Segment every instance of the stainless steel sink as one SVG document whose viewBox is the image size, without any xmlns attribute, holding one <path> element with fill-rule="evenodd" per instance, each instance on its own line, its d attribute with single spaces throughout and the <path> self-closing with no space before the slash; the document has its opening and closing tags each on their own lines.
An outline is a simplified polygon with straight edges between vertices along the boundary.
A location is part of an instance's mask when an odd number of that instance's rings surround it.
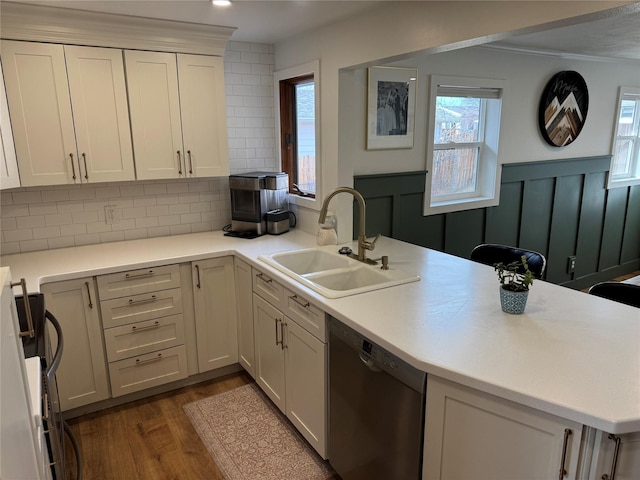
<svg viewBox="0 0 640 480">
<path fill-rule="evenodd" d="M 390 287 L 420 280 L 419 276 L 409 272 L 395 268 L 392 259 L 388 270 L 382 270 L 380 266 L 368 265 L 326 249 L 312 248 L 278 253 L 266 256 L 258 256 L 259 259 L 320 294 L 328 298 L 338 298 Z"/>
</svg>

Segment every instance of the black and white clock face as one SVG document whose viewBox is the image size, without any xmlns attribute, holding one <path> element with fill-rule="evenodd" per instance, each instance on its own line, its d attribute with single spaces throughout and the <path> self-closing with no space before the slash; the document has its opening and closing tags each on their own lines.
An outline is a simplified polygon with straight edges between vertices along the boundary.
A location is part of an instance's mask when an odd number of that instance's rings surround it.
<svg viewBox="0 0 640 480">
<path fill-rule="evenodd" d="M 568 145 L 576 139 L 581 131 L 586 119 L 588 107 L 588 92 L 586 84 L 582 76 L 574 71 L 563 71 L 554 75 L 547 84 L 543 92 L 540 103 L 538 116 L 540 129 L 543 137 L 551 145 L 559 147 Z"/>
</svg>

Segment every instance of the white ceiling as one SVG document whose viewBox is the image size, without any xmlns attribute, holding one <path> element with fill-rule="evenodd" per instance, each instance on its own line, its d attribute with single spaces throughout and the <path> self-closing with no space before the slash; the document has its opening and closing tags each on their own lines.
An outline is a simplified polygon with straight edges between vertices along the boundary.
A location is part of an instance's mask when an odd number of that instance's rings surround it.
<svg viewBox="0 0 640 480">
<path fill-rule="evenodd" d="M 289 0 L 283 1 L 261 0 L 234 0 L 230 7 L 222 8 L 212 6 L 210 0 L 15 0 L 24 3 L 35 3 L 61 7 L 215 25 L 238 27 L 230 40 L 273 44 L 301 33 L 361 13 L 365 10 L 379 6 L 380 2 L 393 0 L 359 0 L 355 1 L 339 0 Z M 606 18 L 593 22 L 524 35 L 492 44 L 504 48 L 540 52 L 551 54 L 621 59 L 640 61 L 640 4 L 636 4 L 630 13 L 621 17 Z"/>
</svg>

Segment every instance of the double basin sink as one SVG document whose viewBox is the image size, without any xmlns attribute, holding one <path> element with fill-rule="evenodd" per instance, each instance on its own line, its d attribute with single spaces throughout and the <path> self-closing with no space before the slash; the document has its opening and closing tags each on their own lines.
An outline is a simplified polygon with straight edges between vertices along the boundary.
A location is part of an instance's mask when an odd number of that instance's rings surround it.
<svg viewBox="0 0 640 480">
<path fill-rule="evenodd" d="M 266 256 L 258 256 L 259 259 L 287 275 L 295 280 L 327 298 L 339 298 L 403 284 L 420 280 L 420 276 L 395 268 L 391 263 L 388 270 L 381 269 L 379 265 L 369 265 L 338 253 L 336 246 L 334 251 L 318 248 L 305 249 L 278 253 Z"/>
</svg>

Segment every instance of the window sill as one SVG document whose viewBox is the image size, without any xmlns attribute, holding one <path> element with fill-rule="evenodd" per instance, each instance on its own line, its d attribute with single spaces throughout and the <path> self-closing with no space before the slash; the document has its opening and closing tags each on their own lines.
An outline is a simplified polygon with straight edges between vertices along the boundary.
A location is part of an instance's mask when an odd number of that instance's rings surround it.
<svg viewBox="0 0 640 480">
<path fill-rule="evenodd" d="M 478 197 L 442 202 L 435 202 L 431 204 L 424 203 L 423 216 L 433 215 L 488 207 L 499 205 L 499 198 L 496 196 L 495 198 L 491 197 Z"/>
<path fill-rule="evenodd" d="M 622 187 L 628 187 L 638 185 L 640 185 L 640 177 L 634 177 L 625 179 L 617 180 L 609 180 L 607 185 L 607 189 L 610 189 Z"/>
</svg>

